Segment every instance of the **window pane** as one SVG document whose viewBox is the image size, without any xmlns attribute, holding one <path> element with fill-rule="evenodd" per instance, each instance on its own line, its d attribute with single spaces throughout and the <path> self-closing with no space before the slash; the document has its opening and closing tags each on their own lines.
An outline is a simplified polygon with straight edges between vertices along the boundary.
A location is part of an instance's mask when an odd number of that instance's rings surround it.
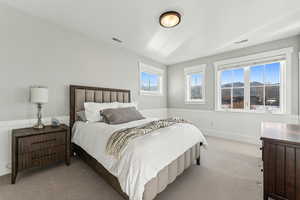
<svg viewBox="0 0 300 200">
<path fill-rule="evenodd" d="M 221 89 L 221 99 L 222 97 L 221 102 L 221 108 L 231 108 L 231 89 Z"/>
<path fill-rule="evenodd" d="M 275 62 L 277 63 L 267 64 L 265 67 L 265 82 L 266 86 L 268 84 L 279 84 L 280 82 L 280 64 L 279 62 Z"/>
<path fill-rule="evenodd" d="M 192 87 L 193 86 L 197 85 L 201 85 L 202 81 L 202 74 L 192 74 L 191 76 L 190 74 L 191 82 Z"/>
<path fill-rule="evenodd" d="M 149 78 L 148 74 L 144 72 L 142 72 L 141 75 L 141 84 L 142 90 L 149 90 L 150 87 Z"/>
<path fill-rule="evenodd" d="M 190 99 L 198 100 L 203 98 L 202 95 L 202 87 L 203 75 L 201 74 L 193 74 L 191 75 L 190 76 Z"/>
<path fill-rule="evenodd" d="M 159 75 L 146 73 L 147 72 L 142 72 L 141 75 L 141 89 L 145 91 L 158 91 L 159 89 Z"/>
<path fill-rule="evenodd" d="M 190 75 L 190 81 L 191 97 L 189 98 L 194 99 L 198 100 L 196 99 L 202 99 L 202 83 L 203 75 L 201 74 L 194 74 Z"/>
<path fill-rule="evenodd" d="M 221 72 L 221 86 L 222 88 L 227 87 L 232 87 L 232 70 L 225 70 Z"/>
<path fill-rule="evenodd" d="M 270 108 L 279 108 L 280 104 L 280 87 L 278 86 L 266 86 L 265 89 L 265 105 L 269 107 Z"/>
<path fill-rule="evenodd" d="M 244 85 L 244 69 L 242 68 L 243 69 L 238 69 L 232 70 L 233 72 L 233 87 L 243 87 Z"/>
<path fill-rule="evenodd" d="M 154 74 L 150 74 L 149 77 L 150 75 L 149 81 L 150 79 L 150 91 L 157 91 L 159 86 L 159 76 Z"/>
<path fill-rule="evenodd" d="M 197 100 L 202 99 L 202 87 L 200 86 L 191 86 L 191 99 L 193 99 Z"/>
<path fill-rule="evenodd" d="M 280 103 L 280 99 L 281 80 L 281 72 L 282 62 L 275 62 L 270 64 L 266 64 L 254 65 L 249 67 L 231 69 L 225 70 L 220 72 L 220 76 L 221 104 L 221 108 L 241 109 L 245 109 L 245 98 L 244 93 L 248 92 L 246 96 L 250 95 L 250 106 L 246 109 L 255 110 L 274 110 L 278 111 L 281 107 Z M 245 74 L 246 72 L 248 82 L 248 68 L 249 70 L 249 82 L 245 83 Z M 243 88 L 246 86 L 250 86 L 250 88 Z"/>
<path fill-rule="evenodd" d="M 243 109 L 244 107 L 244 88 L 233 88 L 233 108 L 236 109 Z"/>
<path fill-rule="evenodd" d="M 253 110 L 260 110 L 264 109 L 264 87 L 251 87 L 250 90 L 250 109 Z"/>
<path fill-rule="evenodd" d="M 253 86 L 263 86 L 264 84 L 264 65 L 260 65 L 258 66 L 254 66 L 250 68 L 250 85 Z"/>
</svg>

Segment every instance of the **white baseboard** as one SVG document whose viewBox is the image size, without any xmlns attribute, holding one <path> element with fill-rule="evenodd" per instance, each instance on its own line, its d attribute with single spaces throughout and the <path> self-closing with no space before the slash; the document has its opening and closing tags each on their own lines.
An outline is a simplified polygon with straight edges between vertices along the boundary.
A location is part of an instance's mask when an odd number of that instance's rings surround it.
<svg viewBox="0 0 300 200">
<path fill-rule="evenodd" d="M 202 131 L 205 136 L 209 136 L 226 139 L 229 140 L 251 144 L 257 145 L 261 145 L 261 143 L 259 139 L 257 138 L 246 136 L 239 133 L 229 132 L 222 131 L 210 129 L 204 129 Z"/>
<path fill-rule="evenodd" d="M 2 163 L 4 164 L 0 164 L 0 176 L 1 176 L 11 173 L 11 168 L 10 170 L 7 166 L 8 163 Z"/>
</svg>

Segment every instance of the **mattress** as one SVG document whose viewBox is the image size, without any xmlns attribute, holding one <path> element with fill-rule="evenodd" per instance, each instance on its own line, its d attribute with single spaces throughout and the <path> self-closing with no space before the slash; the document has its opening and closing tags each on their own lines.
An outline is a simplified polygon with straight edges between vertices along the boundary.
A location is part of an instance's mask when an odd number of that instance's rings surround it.
<svg viewBox="0 0 300 200">
<path fill-rule="evenodd" d="M 120 159 L 108 155 L 104 149 L 110 136 L 117 130 L 130 127 L 134 127 L 141 124 L 152 121 L 154 119 L 145 119 L 119 125 L 110 125 L 103 123 L 90 123 L 76 122 L 73 128 L 73 134 L 72 142 L 79 146 L 102 165 L 111 174 L 117 178 L 120 184 L 122 191 L 128 195 L 131 200 L 151 200 L 159 193 L 179 175 L 195 161 L 200 155 L 200 143 L 206 146 L 207 142 L 199 129 L 190 124 L 180 123 L 172 126 L 157 130 L 150 134 L 137 138 L 131 142 L 123 153 Z"/>
<path fill-rule="evenodd" d="M 195 161 L 196 159 L 200 157 L 200 144 L 197 144 L 184 153 L 184 154 L 175 160 L 170 164 L 160 171 L 156 177 L 152 179 L 146 184 L 143 196 L 143 200 L 152 200 L 170 184 L 174 181 L 175 181 L 176 177 L 183 173 L 185 169 L 189 168 Z"/>
</svg>

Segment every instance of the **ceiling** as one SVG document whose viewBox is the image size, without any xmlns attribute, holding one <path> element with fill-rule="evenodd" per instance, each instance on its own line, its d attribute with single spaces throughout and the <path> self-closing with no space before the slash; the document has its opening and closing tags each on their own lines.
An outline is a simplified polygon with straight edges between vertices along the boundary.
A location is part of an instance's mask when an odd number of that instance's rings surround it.
<svg viewBox="0 0 300 200">
<path fill-rule="evenodd" d="M 40 17 L 82 33 L 96 39 L 116 45 L 120 45 L 139 54 L 157 61 L 164 64 L 168 65 L 222 52 L 299 34 L 300 32 L 300 0 L 85 0 L 8 0 L 0 0 L 11 6 L 35 16 Z M 179 11 L 182 15 L 182 21 L 180 25 L 172 29 L 165 29 L 159 26 L 158 19 L 161 13 L 168 10 L 174 10 Z M 117 37 L 124 42 L 120 44 L 112 41 L 112 37 Z M 249 42 L 241 44 L 234 44 L 235 41 L 243 40 L 248 38 Z"/>
</svg>

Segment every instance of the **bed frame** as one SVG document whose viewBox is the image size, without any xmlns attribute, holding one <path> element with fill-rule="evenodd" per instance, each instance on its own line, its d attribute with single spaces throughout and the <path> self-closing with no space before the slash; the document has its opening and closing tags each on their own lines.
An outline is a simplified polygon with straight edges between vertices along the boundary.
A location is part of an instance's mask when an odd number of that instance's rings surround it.
<svg viewBox="0 0 300 200">
<path fill-rule="evenodd" d="M 77 119 L 76 112 L 83 110 L 84 108 L 83 102 L 97 102 L 101 103 L 108 102 L 115 102 L 115 101 L 124 103 L 131 102 L 130 90 L 118 89 L 105 88 L 73 85 L 70 85 L 70 129 L 72 130 L 74 124 Z M 95 159 L 79 146 L 73 143 L 72 144 L 72 151 L 80 158 L 85 162 L 94 170 L 108 183 L 119 193 L 126 199 L 129 200 L 128 196 L 122 190 L 118 179 L 107 170 Z M 200 165 L 200 156 L 197 160 L 197 165 Z M 69 132 L 72 134 L 72 131 Z"/>
</svg>

